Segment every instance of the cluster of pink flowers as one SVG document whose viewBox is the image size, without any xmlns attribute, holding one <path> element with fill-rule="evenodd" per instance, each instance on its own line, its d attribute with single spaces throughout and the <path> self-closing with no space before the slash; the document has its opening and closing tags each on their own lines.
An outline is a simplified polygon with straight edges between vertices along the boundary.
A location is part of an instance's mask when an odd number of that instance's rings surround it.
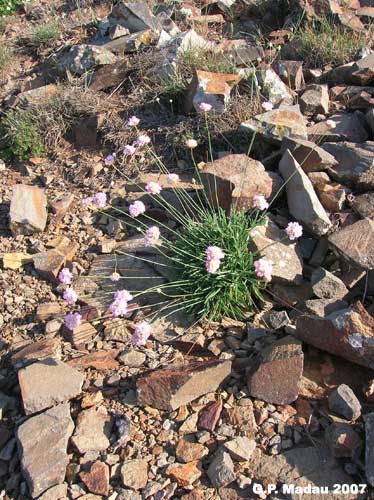
<svg viewBox="0 0 374 500">
<path fill-rule="evenodd" d="M 135 116 L 132 116 L 128 121 L 128 125 L 132 127 L 136 127 L 140 122 L 140 119 Z"/>
<path fill-rule="evenodd" d="M 272 102 L 268 101 L 266 101 L 262 103 L 262 106 L 265 111 L 271 111 L 273 108 L 274 107 Z"/>
<path fill-rule="evenodd" d="M 137 139 L 136 140 L 136 144 L 141 147 L 146 145 L 150 143 L 151 141 L 150 137 L 148 135 L 144 135 L 143 133 L 143 135 L 139 135 Z"/>
<path fill-rule="evenodd" d="M 151 333 L 151 328 L 150 324 L 146 321 L 138 322 L 135 326 L 134 332 L 131 340 L 133 345 L 140 346 L 144 346 L 146 343 Z"/>
<path fill-rule="evenodd" d="M 68 287 L 64 290 L 63 295 L 63 299 L 70 305 L 74 304 L 78 299 L 78 295 L 76 291 L 71 287 Z"/>
<path fill-rule="evenodd" d="M 71 313 L 66 315 L 64 319 L 64 323 L 66 327 L 70 330 L 74 330 L 76 328 L 81 324 L 82 320 L 82 316 L 80 313 L 76 312 L 75 313 Z"/>
<path fill-rule="evenodd" d="M 107 166 L 112 164 L 115 160 L 115 153 L 113 154 L 111 154 L 107 156 L 104 160 L 104 164 L 107 165 Z"/>
<path fill-rule="evenodd" d="M 218 270 L 221 264 L 221 260 L 225 257 L 225 255 L 221 248 L 217 246 L 210 246 L 205 250 L 206 258 L 205 263 L 206 269 L 208 273 L 215 274 Z"/>
<path fill-rule="evenodd" d="M 189 139 L 187 140 L 186 140 L 185 144 L 187 148 L 192 149 L 196 148 L 198 145 L 197 141 L 194 139 Z"/>
<path fill-rule="evenodd" d="M 132 217 L 137 217 L 146 211 L 146 208 L 143 202 L 137 200 L 131 204 L 130 204 L 129 208 L 129 212 Z"/>
<path fill-rule="evenodd" d="M 302 227 L 299 223 L 295 222 L 291 222 L 287 225 L 286 230 L 286 232 L 290 240 L 294 240 L 302 236 L 303 232 L 303 228 Z"/>
<path fill-rule="evenodd" d="M 128 311 L 128 302 L 133 299 L 132 295 L 126 290 L 119 290 L 115 292 L 113 301 L 110 305 L 109 308 L 113 316 L 117 317 L 126 315 Z"/>
<path fill-rule="evenodd" d="M 156 182 L 150 181 L 145 186 L 145 191 L 150 194 L 155 195 L 161 194 L 162 188 L 160 184 Z"/>
<path fill-rule="evenodd" d="M 144 241 L 144 246 L 146 247 L 150 247 L 154 246 L 158 244 L 160 239 L 160 233 L 161 235 L 159 228 L 156 226 L 152 226 L 145 232 Z"/>
<path fill-rule="evenodd" d="M 119 281 L 121 277 L 119 273 L 117 272 L 113 272 L 110 276 L 110 280 L 113 282 L 115 282 Z"/>
<path fill-rule="evenodd" d="M 124 155 L 129 155 L 131 156 L 135 154 L 136 150 L 136 146 L 132 145 L 126 145 L 123 150 Z"/>
<path fill-rule="evenodd" d="M 60 283 L 65 284 L 71 284 L 72 278 L 73 276 L 71 272 L 68 268 L 64 268 L 59 272 L 58 277 L 58 279 Z"/>
<path fill-rule="evenodd" d="M 260 195 L 255 195 L 253 198 L 253 207 L 258 209 L 262 211 L 267 209 L 269 206 L 264 196 Z"/>
<path fill-rule="evenodd" d="M 180 180 L 180 178 L 178 174 L 173 173 L 169 173 L 167 176 L 167 181 L 171 184 L 175 184 L 179 182 Z"/>
<path fill-rule="evenodd" d="M 202 112 L 206 113 L 212 110 L 212 105 L 208 103 L 202 102 L 199 106 L 199 110 Z"/>
<path fill-rule="evenodd" d="M 262 258 L 255 261 L 254 264 L 256 276 L 259 278 L 263 278 L 266 281 L 271 281 L 272 277 L 273 264 L 270 260 L 263 258 Z"/>
<path fill-rule="evenodd" d="M 106 193 L 102 192 L 97 192 L 94 196 L 90 196 L 83 199 L 82 201 L 82 205 L 83 207 L 87 207 L 91 205 L 95 206 L 97 208 L 104 208 L 107 204 L 107 197 Z"/>
</svg>

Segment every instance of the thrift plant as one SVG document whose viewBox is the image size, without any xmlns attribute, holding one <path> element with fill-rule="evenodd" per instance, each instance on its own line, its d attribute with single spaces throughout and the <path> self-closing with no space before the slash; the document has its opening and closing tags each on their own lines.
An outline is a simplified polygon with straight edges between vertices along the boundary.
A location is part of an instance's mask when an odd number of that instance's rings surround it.
<svg viewBox="0 0 374 500">
<path fill-rule="evenodd" d="M 220 208 L 217 199 L 212 199 L 216 190 L 209 186 L 206 190 L 192 152 L 198 143 L 193 139 L 187 139 L 186 146 L 190 151 L 196 174 L 193 195 L 180 186 L 181 182 L 178 174 L 170 172 L 157 156 L 152 147 L 150 137 L 139 130 L 139 119 L 133 115 L 128 122 L 128 126 L 133 128 L 137 137 L 133 144 L 128 145 L 106 157 L 103 162 L 127 179 L 125 164 L 147 154 L 152 156 L 177 201 L 171 205 L 163 195 L 163 187 L 159 182 L 151 181 L 142 188 L 138 186 L 149 199 L 156 201 L 177 224 L 173 226 L 157 221 L 150 215 L 146 201 L 136 200 L 125 210 L 110 204 L 106 193 L 99 192 L 83 200 L 83 206 L 94 209 L 109 216 L 117 211 L 116 218 L 125 218 L 127 225 L 142 234 L 144 247 L 152 248 L 161 258 L 135 256 L 153 265 L 167 266 L 170 276 L 169 281 L 138 291 L 130 290 L 126 284 L 126 276 L 122 277 L 115 265 L 109 277 L 112 282 L 125 282 L 115 292 L 105 317 L 119 318 L 145 306 L 135 306 L 138 298 L 150 293 L 158 295 L 159 300 L 156 305 L 148 305 L 152 312 L 135 323 L 132 339 L 134 345 L 143 346 L 152 333 L 152 321 L 161 316 L 166 317 L 181 310 L 191 315 L 197 320 L 216 321 L 224 317 L 241 319 L 249 312 L 256 308 L 256 302 L 261 301 L 263 291 L 271 280 L 273 263 L 251 248 L 250 230 L 264 222 L 269 205 L 261 192 L 253 198 L 252 209 L 247 212 L 232 206 L 229 214 Z M 80 300 L 74 288 L 73 276 L 68 268 L 60 270 L 59 282 L 66 285 L 63 295 L 64 300 L 72 307 Z M 285 238 L 293 241 L 302 235 L 302 226 L 292 221 L 285 230 Z M 207 103 L 201 103 L 200 108 L 207 132 L 210 156 L 213 161 L 208 123 L 208 116 L 213 106 Z M 65 326 L 71 330 L 79 326 L 83 320 L 81 313 L 72 311 L 65 318 Z M 117 254 L 131 255 L 117 250 Z"/>
</svg>

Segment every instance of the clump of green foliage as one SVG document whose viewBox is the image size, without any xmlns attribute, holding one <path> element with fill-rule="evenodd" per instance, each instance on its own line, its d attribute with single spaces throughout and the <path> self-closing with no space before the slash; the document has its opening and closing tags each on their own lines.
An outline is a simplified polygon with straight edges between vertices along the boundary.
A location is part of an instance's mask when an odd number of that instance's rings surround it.
<svg viewBox="0 0 374 500">
<path fill-rule="evenodd" d="M 8 147 L 5 152 L 7 156 L 11 155 L 23 160 L 27 159 L 34 156 L 37 157 L 42 155 L 44 151 L 43 139 L 39 125 L 34 113 L 31 109 L 27 110 L 17 109 L 7 111 L 1 122 L 2 135 L 7 139 Z"/>
<path fill-rule="evenodd" d="M 37 26 L 31 30 L 29 41 L 29 45 L 35 48 L 42 48 L 57 40 L 60 35 L 60 30 L 57 22 L 54 21 L 46 24 Z"/>
<path fill-rule="evenodd" d="M 6 16 L 12 13 L 20 3 L 19 0 L 0 0 L 0 17 L 2 16 Z"/>
<path fill-rule="evenodd" d="M 338 24 L 331 22 L 326 18 L 319 19 L 300 24 L 293 39 L 296 49 L 307 66 L 312 67 L 322 67 L 326 65 L 331 64 L 335 66 L 344 64 L 353 60 L 359 50 L 366 46 L 369 41 L 369 35 L 365 32 L 357 32 Z"/>
<path fill-rule="evenodd" d="M 171 254 L 175 259 L 175 267 L 178 297 L 185 297 L 181 305 L 185 305 L 185 310 L 200 318 L 216 321 L 225 316 L 238 319 L 243 317 L 245 312 L 253 309 L 255 299 L 261 299 L 261 292 L 265 284 L 256 277 L 253 263 L 259 256 L 249 250 L 251 239 L 249 230 L 259 224 L 260 220 L 255 215 L 249 216 L 242 210 L 234 210 L 229 216 L 220 208 L 216 210 L 209 209 L 205 212 L 198 223 L 192 218 L 185 218 L 186 224 L 179 236 L 171 247 Z M 206 248 L 211 245 L 218 246 L 224 251 L 225 255 L 218 273 L 214 274 L 207 273 L 204 262 Z"/>
</svg>

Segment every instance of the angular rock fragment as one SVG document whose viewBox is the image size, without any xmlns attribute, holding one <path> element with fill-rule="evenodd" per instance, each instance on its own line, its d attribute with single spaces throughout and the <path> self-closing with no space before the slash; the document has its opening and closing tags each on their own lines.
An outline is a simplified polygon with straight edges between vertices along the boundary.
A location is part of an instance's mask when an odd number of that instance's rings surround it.
<svg viewBox="0 0 374 500">
<path fill-rule="evenodd" d="M 108 18 L 112 25 L 119 25 L 128 29 L 132 34 L 143 30 L 150 29 L 157 31 L 160 27 L 158 19 L 153 15 L 146 2 L 141 1 L 133 2 L 126 2 L 122 0 L 113 6 L 112 10 Z"/>
<path fill-rule="evenodd" d="M 53 339 L 48 339 L 36 342 L 32 342 L 23 348 L 13 354 L 11 358 L 12 364 L 17 368 L 24 366 L 35 361 L 40 361 L 47 358 L 55 358 L 59 356 L 61 350 L 60 345 L 60 341 L 55 338 Z"/>
<path fill-rule="evenodd" d="M 70 415 L 70 409 L 69 404 L 65 403 L 38 415 L 30 418 L 19 427 L 17 431 L 17 436 L 23 474 L 28 485 L 32 498 L 36 498 L 46 490 L 51 487 L 64 481 L 66 471 L 66 467 L 69 461 L 67 453 L 67 449 L 68 441 L 74 429 L 74 425 Z"/>
<path fill-rule="evenodd" d="M 361 217 L 366 218 L 374 219 L 374 192 L 370 192 L 357 196 L 356 196 L 353 202 L 352 207 Z"/>
<path fill-rule="evenodd" d="M 332 178 L 338 182 L 349 186 L 360 191 L 374 190 L 374 141 L 368 141 L 362 144 L 357 144 L 349 142 L 333 143 L 326 143 L 321 147 L 333 156 L 337 162 L 335 165 L 328 167 L 328 171 Z"/>
<path fill-rule="evenodd" d="M 216 113 L 221 113 L 225 110 L 230 99 L 230 94 L 233 87 L 241 80 L 240 76 L 235 74 L 217 73 L 198 70 L 195 73 L 187 90 L 185 106 L 186 112 L 190 112 L 193 107 L 196 111 L 200 111 L 199 107 L 201 103 L 206 103 L 210 104 Z"/>
<path fill-rule="evenodd" d="M 223 405 L 221 399 L 210 403 L 200 410 L 198 417 L 197 425 L 198 429 L 203 430 L 207 430 L 213 432 L 217 424 L 221 414 Z"/>
<path fill-rule="evenodd" d="M 52 358 L 46 359 L 19 370 L 18 377 L 24 409 L 27 415 L 40 411 L 49 407 L 72 399 L 80 394 L 83 382 L 83 376 L 77 371 L 66 364 Z"/>
<path fill-rule="evenodd" d="M 328 427 L 325 432 L 325 439 L 333 456 L 337 458 L 358 458 L 360 453 L 362 444 L 360 436 L 353 429 L 350 425 L 342 423 L 334 423 Z"/>
<path fill-rule="evenodd" d="M 329 394 L 328 402 L 330 410 L 341 416 L 342 416 L 348 420 L 356 420 L 361 414 L 361 404 L 352 390 L 349 386 L 345 384 L 341 384 Z"/>
<path fill-rule="evenodd" d="M 370 314 L 366 311 L 360 302 L 356 302 L 355 304 L 347 308 L 333 312 L 325 318 L 319 318 L 315 316 L 303 315 L 297 318 L 296 323 L 296 329 L 293 334 L 299 339 L 320 349 L 336 355 L 354 363 L 373 369 L 374 367 L 374 351 L 373 347 L 374 329 L 374 320 Z"/>
<path fill-rule="evenodd" d="M 62 310 L 60 304 L 57 302 L 46 302 L 38 305 L 37 308 L 36 315 L 36 319 L 39 321 L 45 321 L 61 314 Z"/>
<path fill-rule="evenodd" d="M 201 466 L 199 461 L 193 461 L 186 464 L 180 464 L 176 463 L 168 466 L 165 472 L 165 474 L 178 484 L 181 487 L 186 488 L 190 488 L 194 482 L 198 480 L 202 476 Z"/>
<path fill-rule="evenodd" d="M 120 470 L 120 474 L 123 485 L 127 487 L 131 488 L 135 490 L 141 489 L 145 487 L 148 481 L 148 464 L 146 460 L 140 459 L 136 459 L 127 461 L 123 464 Z"/>
<path fill-rule="evenodd" d="M 336 113 L 328 118 L 335 123 L 335 127 L 331 128 L 327 120 L 318 123 L 309 127 L 308 130 L 308 139 L 318 143 L 323 142 L 335 142 L 346 141 L 359 143 L 363 143 L 368 139 L 368 135 L 364 126 L 361 117 L 356 113 Z"/>
<path fill-rule="evenodd" d="M 53 281 L 55 281 L 61 268 L 66 265 L 67 261 L 71 261 L 76 253 L 78 247 L 77 243 L 73 242 L 69 239 L 65 237 L 56 247 L 46 251 L 38 253 L 33 256 L 33 260 L 34 266 L 38 273 L 44 278 Z"/>
<path fill-rule="evenodd" d="M 265 224 L 256 227 L 249 232 L 252 239 L 250 246 L 251 250 L 259 252 L 263 257 L 272 261 L 273 263 L 272 281 L 277 282 L 301 284 L 302 278 L 302 260 L 301 255 L 296 243 L 290 242 L 286 235 L 285 231 L 281 230 L 276 224 L 269 219 L 266 219 Z"/>
<path fill-rule="evenodd" d="M 313 299 L 311 300 L 306 300 L 302 305 L 301 309 L 313 315 L 319 316 L 324 318 L 326 316 L 338 310 L 348 307 L 348 303 L 343 300 L 329 299 Z"/>
<path fill-rule="evenodd" d="M 67 485 L 66 483 L 62 483 L 57 485 L 50 488 L 42 495 L 37 499 L 39 500 L 56 500 L 65 499 L 67 496 Z"/>
<path fill-rule="evenodd" d="M 248 461 L 251 457 L 256 447 L 256 442 L 254 439 L 250 439 L 244 436 L 239 436 L 225 443 L 224 446 L 232 458 L 233 460 L 242 461 Z"/>
<path fill-rule="evenodd" d="M 110 51 L 103 47 L 84 44 L 72 46 L 69 51 L 61 56 L 57 64 L 57 67 L 60 72 L 64 72 L 69 71 L 75 74 L 81 75 L 96 66 L 103 65 L 113 64 L 117 61 L 117 57 Z"/>
<path fill-rule="evenodd" d="M 352 224 L 329 236 L 328 240 L 330 245 L 338 254 L 342 256 L 348 261 L 354 265 L 369 270 L 374 269 L 374 221 L 370 219 L 363 219 Z"/>
<path fill-rule="evenodd" d="M 196 442 L 193 435 L 184 435 L 178 442 L 176 449 L 175 454 L 178 460 L 183 463 L 188 463 L 194 461 L 199 460 L 208 454 L 209 452 L 208 448 L 201 444 Z"/>
<path fill-rule="evenodd" d="M 286 150 L 279 165 L 279 170 L 283 177 L 285 182 L 287 182 L 286 187 L 287 198 L 289 210 L 295 219 L 305 225 L 311 232 L 317 236 L 321 236 L 327 233 L 331 229 L 332 225 L 324 209 L 319 200 L 309 179 L 290 152 Z"/>
<path fill-rule="evenodd" d="M 335 183 L 331 183 L 327 184 L 323 184 L 321 185 L 317 184 L 314 186 L 319 199 L 322 205 L 327 211 L 332 212 L 339 212 L 343 207 L 344 203 L 346 199 L 346 189 L 341 184 Z"/>
<path fill-rule="evenodd" d="M 36 186 L 32 186 L 20 184 L 16 184 L 13 189 L 9 215 L 10 219 L 10 226 L 13 236 L 16 236 L 20 234 L 26 235 L 30 235 L 36 232 L 44 231 L 47 221 L 47 199 L 43 190 Z"/>
<path fill-rule="evenodd" d="M 83 482 L 87 487 L 89 491 L 95 494 L 101 495 L 108 496 L 109 492 L 109 478 L 110 478 L 108 465 L 106 463 L 99 461 L 95 461 L 90 467 L 89 472 L 80 472 L 80 477 Z"/>
<path fill-rule="evenodd" d="M 207 471 L 207 474 L 213 486 L 218 489 L 219 488 L 226 486 L 234 481 L 236 477 L 234 470 L 234 465 L 231 458 L 229 453 L 220 450 L 216 454 L 213 459 Z"/>
<path fill-rule="evenodd" d="M 372 85 L 374 82 L 374 54 L 372 53 L 354 63 L 351 69 L 351 79 L 353 84 L 360 85 Z"/>
<path fill-rule="evenodd" d="M 103 67 L 96 70 L 89 81 L 89 88 L 94 91 L 103 90 L 110 87 L 114 87 L 121 83 L 125 78 L 130 71 L 128 62 L 122 60 L 112 65 L 107 65 Z"/>
<path fill-rule="evenodd" d="M 273 172 L 267 172 L 262 164 L 258 161 L 254 160 L 243 154 L 226 155 L 222 158 L 211 163 L 207 163 L 201 172 L 203 182 L 206 186 L 206 190 L 210 197 L 213 204 L 217 204 L 217 199 L 220 206 L 228 211 L 233 206 L 247 210 L 253 207 L 253 197 L 257 195 L 263 195 L 268 201 L 273 198 L 282 185 L 282 181 L 279 175 Z"/>
<path fill-rule="evenodd" d="M 319 172 L 328 168 L 333 167 L 339 163 L 332 155 L 316 144 L 310 141 L 287 137 L 283 139 L 281 148 L 283 154 L 287 148 L 304 171 L 305 172 Z"/>
<path fill-rule="evenodd" d="M 10 252 L 12 253 L 7 253 L 3 254 L 2 261 L 3 259 L 3 268 L 6 269 L 10 269 L 15 270 L 20 268 L 26 264 L 32 262 L 32 256 L 26 253 L 20 252 Z"/>
<path fill-rule="evenodd" d="M 257 71 L 257 79 L 266 96 L 272 104 L 277 105 L 281 103 L 285 104 L 292 105 L 294 97 L 293 93 L 285 83 L 281 79 L 273 69 L 264 67 Z"/>
<path fill-rule="evenodd" d="M 299 99 L 299 103 L 300 107 L 302 113 L 308 115 L 327 114 L 329 109 L 329 99 L 328 86 L 326 85 L 312 84 L 308 85 L 302 94 Z"/>
<path fill-rule="evenodd" d="M 261 351 L 250 367 L 247 380 L 250 396 L 261 399 L 267 402 L 277 404 L 287 404 L 291 403 L 297 399 L 303 368 L 303 353 L 301 347 L 301 343 L 289 336 L 275 342 Z"/>
<path fill-rule="evenodd" d="M 371 486 L 374 486 L 374 445 L 373 447 L 374 439 L 374 413 L 369 413 L 365 415 L 365 468 L 366 478 L 368 482 Z"/>
<path fill-rule="evenodd" d="M 72 443 L 77 449 L 82 454 L 89 452 L 106 450 L 110 444 L 109 438 L 111 434 L 112 423 L 110 417 L 104 407 L 100 407 L 99 409 L 94 408 L 90 408 L 79 413 L 74 434 L 71 439 Z"/>
<path fill-rule="evenodd" d="M 307 139 L 307 123 L 298 106 L 282 106 L 281 108 L 272 110 L 254 117 L 254 118 L 242 123 L 239 127 L 244 131 L 256 132 L 266 139 L 277 143 L 285 137 L 298 137 L 303 139 Z"/>
<path fill-rule="evenodd" d="M 70 341 L 73 346 L 78 349 L 82 348 L 86 343 L 91 342 L 96 335 L 97 335 L 97 331 L 93 325 L 87 321 L 83 322 L 77 327 L 71 330 L 64 326 L 64 335 L 66 340 Z"/>
<path fill-rule="evenodd" d="M 298 91 L 302 89 L 305 84 L 303 72 L 303 61 L 281 60 L 276 63 L 277 65 L 277 72 L 285 84 L 291 87 L 291 89 Z"/>
<path fill-rule="evenodd" d="M 79 368 L 84 369 L 89 368 L 93 368 L 97 370 L 115 370 L 119 368 L 119 364 L 115 358 L 121 352 L 117 349 L 112 349 L 108 350 L 104 350 L 90 353 L 73 359 L 67 362 L 68 365 L 75 368 Z"/>
<path fill-rule="evenodd" d="M 348 294 L 348 290 L 344 284 L 339 278 L 323 268 L 319 268 L 312 272 L 311 281 L 312 289 L 314 293 L 318 298 L 325 299 L 343 299 Z"/>
<path fill-rule="evenodd" d="M 137 384 L 138 399 L 139 403 L 145 405 L 164 410 L 172 411 L 180 407 L 209 392 L 215 391 L 218 387 L 230 373 L 231 369 L 231 361 L 210 360 L 205 362 L 194 362 L 187 365 L 172 366 L 154 371 L 138 379 Z"/>
</svg>

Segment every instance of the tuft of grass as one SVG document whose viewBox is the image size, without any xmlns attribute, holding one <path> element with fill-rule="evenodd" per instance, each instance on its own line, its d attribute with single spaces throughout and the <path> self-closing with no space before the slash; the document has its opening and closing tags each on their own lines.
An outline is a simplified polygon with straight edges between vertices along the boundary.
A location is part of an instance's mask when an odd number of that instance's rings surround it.
<svg viewBox="0 0 374 500">
<path fill-rule="evenodd" d="M 209 210 L 203 215 L 198 223 L 191 218 L 186 220 L 186 224 L 180 235 L 171 247 L 171 254 L 177 263 L 175 265 L 176 283 L 180 282 L 175 293 L 175 297 L 185 296 L 186 300 L 186 311 L 201 319 L 212 320 L 216 321 L 225 316 L 238 319 L 242 319 L 245 312 L 253 309 L 255 300 L 263 298 L 261 292 L 265 284 L 256 277 L 253 263 L 258 257 L 249 250 L 250 241 L 249 230 L 260 223 L 256 216 L 249 216 L 242 211 L 234 211 L 228 216 L 221 207 L 215 211 Z M 207 274 L 204 261 L 206 248 L 211 245 L 219 246 L 224 252 L 225 256 L 217 274 Z M 172 291 L 169 296 L 174 297 Z M 189 302 L 192 296 L 194 301 Z"/>
<path fill-rule="evenodd" d="M 0 81 L 3 80 L 6 75 L 6 74 L 10 67 L 12 59 L 12 50 L 8 47 L 5 45 L 1 45 L 0 48 Z"/>
<path fill-rule="evenodd" d="M 60 35 L 60 31 L 59 26 L 57 22 L 54 21 L 49 23 L 42 25 L 36 27 L 31 30 L 29 40 L 29 45 L 37 49 L 42 48 L 47 46 L 53 42 L 59 39 Z"/>
<path fill-rule="evenodd" d="M 23 160 L 27 159 L 34 156 L 37 157 L 43 154 L 44 150 L 43 140 L 39 125 L 32 110 L 33 109 L 24 110 L 18 109 L 7 111 L 0 124 L 2 132 L 8 143 L 8 147 L 6 151 L 6 155 L 11 155 Z"/>
<path fill-rule="evenodd" d="M 293 39 L 296 49 L 301 57 L 305 61 L 305 65 L 311 67 L 321 67 L 330 64 L 335 66 L 344 64 L 353 60 L 359 50 L 367 45 L 369 41 L 369 34 L 364 32 L 356 32 L 345 27 L 331 22 L 326 18 L 302 23 L 297 30 Z"/>
</svg>

